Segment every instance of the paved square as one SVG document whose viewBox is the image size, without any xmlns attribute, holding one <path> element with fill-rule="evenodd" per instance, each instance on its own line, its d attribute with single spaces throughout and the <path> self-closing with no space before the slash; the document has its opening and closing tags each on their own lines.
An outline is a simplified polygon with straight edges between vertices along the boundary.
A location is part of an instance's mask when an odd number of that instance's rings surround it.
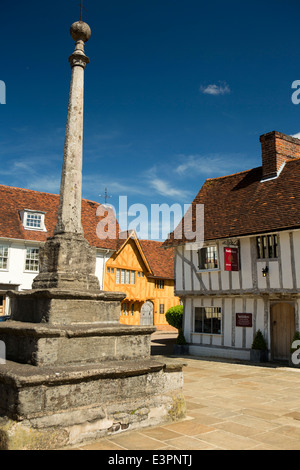
<svg viewBox="0 0 300 470">
<path fill-rule="evenodd" d="M 187 365 L 184 369 L 184 392 L 187 404 L 187 418 L 183 421 L 162 426 L 124 433 L 101 439 L 91 444 L 75 447 L 82 450 L 98 449 L 117 450 L 205 450 L 300 450 L 300 370 L 272 365 L 265 367 L 248 363 L 231 362 L 190 357 L 183 357 L 184 361 Z"/>
</svg>

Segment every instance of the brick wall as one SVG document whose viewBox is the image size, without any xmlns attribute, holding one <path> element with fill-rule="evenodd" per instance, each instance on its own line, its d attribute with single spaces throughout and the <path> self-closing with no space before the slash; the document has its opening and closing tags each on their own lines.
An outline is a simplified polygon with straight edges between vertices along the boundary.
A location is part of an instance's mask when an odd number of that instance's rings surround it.
<svg viewBox="0 0 300 470">
<path fill-rule="evenodd" d="M 265 179 L 277 176 L 278 172 L 285 161 L 294 158 L 300 157 L 300 139 L 295 138 L 275 131 L 265 134 L 260 137 L 262 152 L 262 157 L 263 179 Z"/>
</svg>

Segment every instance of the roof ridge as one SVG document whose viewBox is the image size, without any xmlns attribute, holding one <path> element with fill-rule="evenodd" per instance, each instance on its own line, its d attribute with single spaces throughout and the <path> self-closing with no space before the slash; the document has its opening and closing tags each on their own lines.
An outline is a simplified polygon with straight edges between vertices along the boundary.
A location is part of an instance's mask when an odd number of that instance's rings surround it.
<svg viewBox="0 0 300 470">
<path fill-rule="evenodd" d="M 254 170 L 256 170 L 260 168 L 262 168 L 262 166 L 259 166 L 257 167 L 245 170 L 231 174 L 212 178 L 207 178 L 206 181 L 212 181 L 218 179 L 222 179 L 226 178 L 231 177 L 245 173 L 248 173 Z"/>
<path fill-rule="evenodd" d="M 40 191 L 26 188 L 22 188 L 14 186 L 4 185 L 5 184 L 0 184 L 0 190 L 2 187 L 7 188 L 22 191 L 28 192 L 32 192 L 36 193 L 45 194 L 58 197 L 59 195 L 60 194 L 46 192 L 44 191 Z"/>
<path fill-rule="evenodd" d="M 211 178 L 207 178 L 206 181 L 211 181 L 219 179 L 223 179 L 226 178 L 231 177 L 245 173 L 251 172 L 252 171 L 260 169 L 258 168 L 262 168 L 262 165 L 261 164 L 260 166 L 234 173 L 217 177 Z M 295 161 L 300 160 L 300 157 L 295 158 L 293 157 L 286 157 L 289 159 L 284 162 L 287 164 Z"/>
<path fill-rule="evenodd" d="M 7 188 L 20 191 L 23 192 L 29 192 L 41 194 L 54 197 L 59 198 L 59 194 L 55 193 L 52 193 L 44 191 L 35 190 L 26 188 L 22 188 L 14 186 L 4 185 L 6 184 L 0 184 L 0 191 L 2 187 L 3 188 Z M 100 205 L 104 205 L 99 202 L 94 201 L 90 199 L 84 198 L 81 199 L 84 201 L 85 201 Z"/>
</svg>

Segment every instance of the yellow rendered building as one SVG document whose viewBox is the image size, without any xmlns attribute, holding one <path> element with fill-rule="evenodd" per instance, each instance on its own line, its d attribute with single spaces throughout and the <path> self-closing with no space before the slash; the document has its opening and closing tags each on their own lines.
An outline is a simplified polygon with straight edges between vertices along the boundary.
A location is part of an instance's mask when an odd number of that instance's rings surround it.
<svg viewBox="0 0 300 470">
<path fill-rule="evenodd" d="M 163 248 L 161 242 L 146 240 L 139 240 L 133 231 L 126 240 L 119 240 L 119 247 L 115 253 L 109 258 L 105 265 L 104 288 L 105 291 L 116 291 L 126 293 L 126 297 L 122 303 L 120 321 L 123 324 L 136 325 L 154 325 L 161 329 L 174 329 L 168 325 L 165 317 L 165 313 L 169 308 L 180 304 L 180 299 L 174 295 L 174 254 Z"/>
</svg>

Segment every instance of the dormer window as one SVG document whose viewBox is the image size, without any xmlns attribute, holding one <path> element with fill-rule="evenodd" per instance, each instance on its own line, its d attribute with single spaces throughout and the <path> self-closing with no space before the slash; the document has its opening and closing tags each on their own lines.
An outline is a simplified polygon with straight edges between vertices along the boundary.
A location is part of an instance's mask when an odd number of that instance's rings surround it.
<svg viewBox="0 0 300 470">
<path fill-rule="evenodd" d="M 26 218 L 26 225 L 25 223 L 26 228 L 34 228 L 41 229 L 42 220 L 42 216 L 41 214 L 31 213 L 27 213 Z"/>
<path fill-rule="evenodd" d="M 44 222 L 45 217 L 45 213 L 40 211 L 26 210 L 24 210 L 20 212 L 21 221 L 22 220 L 23 225 L 26 230 L 45 231 L 46 231 L 45 225 Z"/>
</svg>

